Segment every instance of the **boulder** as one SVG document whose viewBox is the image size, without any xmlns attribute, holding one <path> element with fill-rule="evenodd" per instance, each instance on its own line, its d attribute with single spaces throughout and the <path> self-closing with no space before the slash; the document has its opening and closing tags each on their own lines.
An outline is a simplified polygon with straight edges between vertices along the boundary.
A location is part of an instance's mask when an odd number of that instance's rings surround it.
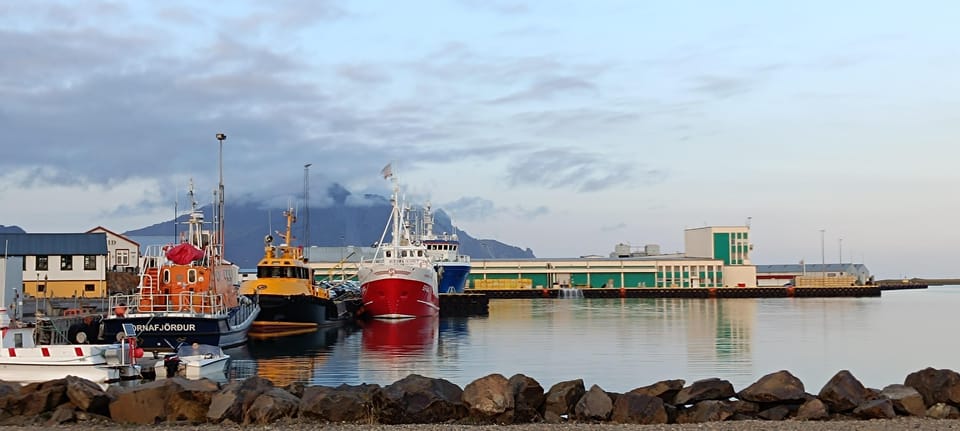
<svg viewBox="0 0 960 431">
<path fill-rule="evenodd" d="M 391 424 L 418 423 L 441 423 L 458 420 L 466 416 L 466 409 L 462 401 L 462 389 L 456 385 L 444 379 L 430 378 L 415 374 L 411 374 L 404 378 L 387 386 L 383 390 L 385 402 L 379 419 L 382 423 Z"/>
<path fill-rule="evenodd" d="M 735 414 L 736 408 L 732 401 L 722 400 L 706 400 L 698 402 L 691 407 L 683 409 L 677 412 L 676 423 L 680 424 L 689 423 L 698 423 L 724 421 Z"/>
<path fill-rule="evenodd" d="M 12 395 L 16 395 L 20 393 L 22 386 L 21 384 L 15 382 L 11 382 L 0 380 L 0 399 Z"/>
<path fill-rule="evenodd" d="M 627 393 L 618 397 L 613 406 L 613 410 L 611 416 L 611 421 L 618 423 L 641 424 L 664 424 L 668 423 L 668 414 L 663 400 L 658 397 L 641 394 Z"/>
<path fill-rule="evenodd" d="M 382 388 L 378 385 L 341 385 L 335 388 L 327 386 L 309 386 L 303 389 L 303 395 L 300 399 L 300 417 L 320 421 L 339 423 L 343 422 L 362 423 L 370 423 L 376 421 L 385 402 Z"/>
<path fill-rule="evenodd" d="M 682 390 L 685 384 L 685 380 L 679 379 L 673 380 L 663 380 L 647 386 L 633 389 L 629 393 L 642 394 L 659 397 L 667 404 L 674 404 L 675 397 L 680 390 Z"/>
<path fill-rule="evenodd" d="M 892 401 L 888 399 L 876 399 L 866 401 L 853 410 L 853 415 L 858 418 L 863 419 L 891 419 L 896 417 Z"/>
<path fill-rule="evenodd" d="M 305 388 L 299 404 L 299 415 L 303 418 L 336 423 L 351 422 L 369 423 L 377 420 L 380 410 L 385 402 L 381 387 L 377 385 L 362 384 L 354 386 L 348 385 L 341 385 L 335 388 L 323 386 L 310 386 Z"/>
<path fill-rule="evenodd" d="M 854 377 L 848 370 L 841 370 L 830 379 L 819 392 L 818 397 L 827 405 L 831 412 L 835 412 L 839 413 L 851 411 L 863 403 L 867 398 L 868 392 L 861 382 Z"/>
<path fill-rule="evenodd" d="M 585 392 L 584 384 L 582 379 L 558 382 L 547 391 L 544 406 L 544 418 L 549 422 L 558 422 L 565 415 L 570 416 L 574 411 L 576 404 Z"/>
<path fill-rule="evenodd" d="M 249 407 L 258 397 L 274 388 L 272 381 L 258 376 L 254 376 L 240 381 L 233 381 L 227 384 L 213 396 L 205 418 L 211 422 L 217 423 L 227 420 L 237 423 L 242 423 L 244 419 L 244 414 Z"/>
<path fill-rule="evenodd" d="M 541 409 L 545 401 L 545 393 L 543 387 L 534 379 L 522 374 L 515 374 L 507 381 L 514 398 L 514 423 L 524 423 L 542 421 Z"/>
<path fill-rule="evenodd" d="M 960 419 L 960 411 L 957 407 L 943 403 L 937 403 L 927 409 L 926 414 L 927 417 L 937 419 Z"/>
<path fill-rule="evenodd" d="M 806 394 L 803 383 L 796 377 L 786 370 L 782 370 L 777 372 L 765 375 L 756 382 L 752 384 L 738 393 L 737 397 L 742 400 L 760 403 L 779 403 L 805 400 Z"/>
<path fill-rule="evenodd" d="M 825 420 L 829 418 L 830 413 L 825 403 L 816 397 L 807 401 L 800 406 L 795 416 L 795 419 L 800 420 Z"/>
<path fill-rule="evenodd" d="M 895 384 L 884 387 L 880 394 L 881 397 L 891 400 L 895 411 L 901 414 L 922 417 L 926 415 L 926 408 L 923 397 L 915 388 L 904 385 Z"/>
<path fill-rule="evenodd" d="M 609 395 L 598 386 L 594 384 L 580 399 L 576 404 L 574 410 L 574 417 L 579 420 L 586 421 L 605 421 L 609 419 L 612 411 L 613 403 Z"/>
<path fill-rule="evenodd" d="M 56 425 L 60 425 L 76 421 L 76 409 L 78 408 L 71 403 L 66 403 L 59 406 L 55 409 L 50 417 L 46 422 L 47 426 Z M 72 375 L 67 377 L 73 377 Z"/>
<path fill-rule="evenodd" d="M 760 419 L 775 421 L 781 421 L 790 417 L 799 410 L 800 405 L 778 404 L 780 405 L 774 405 L 757 413 L 756 417 Z"/>
<path fill-rule="evenodd" d="M 52 411 L 59 406 L 69 401 L 66 394 L 66 379 L 58 379 L 50 381 L 34 383 L 28 384 L 20 389 L 19 394 L 8 396 L 4 411 L 10 416 L 23 416 L 28 418 L 32 418 L 38 416 L 42 413 Z"/>
<path fill-rule="evenodd" d="M 678 406 L 692 404 L 702 401 L 709 400 L 728 400 L 736 395 L 732 385 L 729 381 L 717 378 L 709 378 L 696 381 L 692 384 L 679 391 L 675 397 L 674 404 Z"/>
<path fill-rule="evenodd" d="M 511 424 L 514 420 L 515 399 L 507 378 L 500 374 L 491 374 L 473 381 L 464 387 L 462 395 L 463 402 L 468 411 L 469 417 L 475 422 L 484 423 Z"/>
<path fill-rule="evenodd" d="M 110 399 L 100 385 L 91 381 L 81 378 L 73 376 L 67 376 L 65 380 L 66 384 L 66 395 L 70 402 L 80 410 L 99 415 L 108 415 Z"/>
<path fill-rule="evenodd" d="M 275 387 L 261 394 L 254 401 L 244 413 L 243 424 L 268 424 L 283 418 L 290 418 L 296 415 L 300 401 L 296 396 L 284 389 Z"/>
<path fill-rule="evenodd" d="M 107 392 L 116 398 L 110 401 L 109 406 L 110 417 L 116 422 L 122 424 L 154 424 L 160 422 L 178 422 L 201 423 L 206 421 L 212 398 L 219 390 L 219 385 L 210 379 L 190 380 L 180 377 L 174 377 Z"/>
<path fill-rule="evenodd" d="M 905 378 L 904 385 L 912 387 L 918 391 L 922 396 L 926 407 L 930 407 L 938 403 L 947 403 L 955 405 L 960 404 L 960 374 L 954 371 L 947 369 L 936 369 L 928 367 L 928 368 L 911 373 Z"/>
</svg>

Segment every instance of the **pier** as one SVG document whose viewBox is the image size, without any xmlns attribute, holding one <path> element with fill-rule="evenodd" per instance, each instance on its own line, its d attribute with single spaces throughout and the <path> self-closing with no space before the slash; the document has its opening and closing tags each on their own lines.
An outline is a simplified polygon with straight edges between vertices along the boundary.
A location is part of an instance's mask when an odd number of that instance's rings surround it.
<svg viewBox="0 0 960 431">
<path fill-rule="evenodd" d="M 589 298 L 742 298 L 813 297 L 881 297 L 882 288 L 878 285 L 866 286 L 834 287 L 748 287 L 726 288 L 596 288 L 587 289 L 565 288 L 484 290 L 478 291 L 494 299 L 524 299 L 578 297 Z M 574 295 L 570 291 L 578 291 Z"/>
</svg>

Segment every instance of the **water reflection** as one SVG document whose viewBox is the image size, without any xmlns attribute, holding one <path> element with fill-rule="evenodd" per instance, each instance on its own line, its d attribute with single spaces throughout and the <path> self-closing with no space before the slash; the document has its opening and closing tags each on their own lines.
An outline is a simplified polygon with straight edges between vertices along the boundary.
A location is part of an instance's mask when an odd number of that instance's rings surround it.
<svg viewBox="0 0 960 431">
<path fill-rule="evenodd" d="M 355 326 L 324 327 L 310 333 L 282 337 L 251 340 L 246 345 L 226 350 L 232 356 L 228 375 L 233 379 L 240 379 L 256 375 L 269 379 L 277 386 L 283 386 L 294 382 L 311 383 L 316 381 L 315 374 L 318 370 L 322 370 L 330 359 L 337 344 L 358 330 Z"/>
<path fill-rule="evenodd" d="M 837 370 L 848 369 L 867 386 L 878 387 L 901 382 L 908 373 L 930 366 L 955 369 L 960 345 L 939 340 L 935 328 L 955 327 L 955 309 L 960 300 L 960 288 L 932 288 L 927 291 L 885 292 L 882 298 L 655 299 L 625 298 L 554 300 L 490 300 L 490 316 L 453 319 L 439 318 L 365 322 L 363 327 L 268 342 L 252 341 L 231 367 L 231 378 L 260 374 L 282 385 L 294 381 L 327 385 L 370 383 L 387 385 L 412 373 L 447 379 L 461 387 L 484 375 L 526 373 L 546 387 L 564 380 L 582 378 L 586 384 L 621 392 L 666 379 L 695 380 L 714 376 L 730 380 L 739 391 L 765 374 L 787 368 L 805 383 L 809 392 L 816 392 Z"/>
</svg>

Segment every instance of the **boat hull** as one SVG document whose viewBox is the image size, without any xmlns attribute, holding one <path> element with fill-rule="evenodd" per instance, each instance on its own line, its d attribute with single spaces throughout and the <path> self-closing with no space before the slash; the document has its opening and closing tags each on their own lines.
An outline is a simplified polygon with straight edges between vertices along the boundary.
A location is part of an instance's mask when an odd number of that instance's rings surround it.
<svg viewBox="0 0 960 431">
<path fill-rule="evenodd" d="M 231 309 L 227 314 L 209 315 L 186 313 L 145 313 L 129 314 L 123 317 L 109 316 L 102 320 L 103 340 L 115 340 L 118 333 L 123 333 L 122 323 L 133 323 L 137 335 L 138 346 L 149 351 L 164 351 L 175 350 L 181 344 L 206 344 L 226 348 L 245 344 L 248 338 L 248 331 L 261 309 L 253 303 Z"/>
<path fill-rule="evenodd" d="M 471 267 L 470 263 L 456 262 L 439 262 L 436 266 L 439 276 L 439 293 L 463 293 Z"/>
<path fill-rule="evenodd" d="M 283 322 L 324 324 L 333 323 L 328 321 L 328 308 L 337 306 L 331 301 L 307 295 L 281 295 L 259 294 L 259 301 L 262 310 L 255 321 L 262 322 Z"/>
<path fill-rule="evenodd" d="M 363 314 L 368 317 L 381 318 L 403 318 L 433 316 L 439 314 L 439 300 L 434 269 L 430 267 L 422 268 L 406 268 L 380 264 L 360 268 L 358 275 L 361 282 L 361 291 Z"/>
<path fill-rule="evenodd" d="M 69 375 L 83 378 L 98 383 L 110 383 L 122 380 L 140 378 L 140 368 L 132 362 L 131 352 L 126 345 L 91 345 L 44 345 L 32 347 L 11 347 L 0 350 L 0 380 L 24 383 L 39 382 L 61 379 Z"/>
</svg>

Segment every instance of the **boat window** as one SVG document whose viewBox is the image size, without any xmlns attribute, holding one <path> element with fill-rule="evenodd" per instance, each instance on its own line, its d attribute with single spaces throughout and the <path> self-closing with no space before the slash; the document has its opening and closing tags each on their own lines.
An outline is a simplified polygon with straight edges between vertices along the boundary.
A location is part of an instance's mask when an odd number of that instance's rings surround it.
<svg viewBox="0 0 960 431">
<path fill-rule="evenodd" d="M 390 251 L 386 251 L 385 256 L 389 258 L 390 256 L 391 258 L 391 253 Z"/>
<path fill-rule="evenodd" d="M 188 272 L 187 276 L 188 280 L 188 283 L 196 283 L 197 279 L 197 273 L 195 269 L 189 269 Z"/>
<path fill-rule="evenodd" d="M 14 347 L 18 348 L 22 348 L 23 346 L 23 334 L 21 333 L 18 333 L 14 334 Z"/>
<path fill-rule="evenodd" d="M 422 257 L 423 255 L 423 250 L 418 250 L 417 253 L 418 256 Z"/>
<path fill-rule="evenodd" d="M 169 269 L 165 269 L 163 272 L 162 277 L 162 281 L 164 284 L 168 284 L 170 281 L 170 271 Z"/>
</svg>

